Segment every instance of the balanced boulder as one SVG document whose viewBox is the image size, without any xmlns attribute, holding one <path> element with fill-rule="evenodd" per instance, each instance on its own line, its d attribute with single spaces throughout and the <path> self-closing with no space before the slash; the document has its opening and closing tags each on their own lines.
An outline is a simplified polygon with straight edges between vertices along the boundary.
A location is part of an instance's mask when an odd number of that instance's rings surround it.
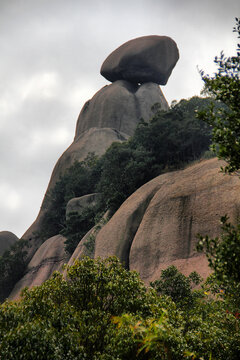
<svg viewBox="0 0 240 360">
<path fill-rule="evenodd" d="M 154 82 L 161 85 L 165 85 L 175 65 L 179 58 L 179 52 L 176 43 L 170 37 L 164 36 L 151 35 L 137 38 L 129 41 L 119 47 L 108 56 L 102 65 L 100 73 L 108 80 L 112 82 L 119 80 L 127 80 L 131 82 L 138 83 Z"/>
</svg>

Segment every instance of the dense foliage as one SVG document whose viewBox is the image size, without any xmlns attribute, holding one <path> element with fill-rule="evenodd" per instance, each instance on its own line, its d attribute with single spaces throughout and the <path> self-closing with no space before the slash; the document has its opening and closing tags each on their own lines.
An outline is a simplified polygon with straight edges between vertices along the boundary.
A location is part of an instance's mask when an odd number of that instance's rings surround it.
<svg viewBox="0 0 240 360">
<path fill-rule="evenodd" d="M 132 358 L 137 349 L 137 344 L 126 335 L 130 335 L 130 330 L 123 333 L 116 331 L 116 327 L 112 321 L 112 316 L 118 316 L 124 313 L 134 314 L 145 318 L 152 313 L 151 308 L 153 296 L 148 292 L 136 273 L 125 270 L 120 264 L 118 260 L 114 258 L 103 261 L 86 258 L 68 269 L 67 282 L 59 273 L 55 273 L 53 277 L 42 285 L 30 291 L 24 290 L 23 299 L 19 302 L 11 303 L 7 302 L 0 306 L 0 349 L 1 359 L 29 359 L 42 360 L 59 359 L 65 360 L 72 359 L 87 359 L 91 360 Z"/>
<path fill-rule="evenodd" d="M 206 91 L 217 100 L 225 104 L 225 108 L 218 110 L 212 105 L 208 110 L 200 111 L 198 117 L 202 119 L 211 125 L 213 130 L 213 143 L 212 147 L 219 157 L 227 160 L 227 165 L 223 170 L 227 173 L 232 173 L 240 170 L 240 165 L 240 83 L 240 44 L 237 44 L 237 52 L 235 56 L 229 57 L 225 57 L 222 51 L 221 57 L 215 57 L 215 62 L 218 66 L 218 72 L 211 78 L 202 74 Z M 214 271 L 213 276 L 209 279 L 208 283 L 211 290 L 225 297 L 234 313 L 238 314 L 240 310 L 240 225 L 233 226 L 228 220 L 227 216 L 221 217 L 222 229 L 222 236 L 212 239 L 207 236 L 200 236 L 200 240 L 198 246 L 198 250 L 205 253 L 209 261 L 209 265 Z M 236 25 L 232 31 L 237 32 L 240 39 L 240 19 L 236 18 Z"/>
<path fill-rule="evenodd" d="M 161 295 L 165 295 L 170 296 L 173 301 L 180 307 L 191 307 L 192 304 L 194 304 L 196 296 L 199 296 L 198 292 L 192 292 L 192 287 L 200 284 L 202 280 L 198 273 L 194 272 L 190 273 L 188 277 L 179 272 L 177 268 L 173 265 L 162 271 L 160 279 L 156 280 L 150 284 L 151 286 L 156 289 L 157 293 Z"/>
<path fill-rule="evenodd" d="M 230 173 L 234 172 L 240 169 L 240 159 L 239 155 L 240 151 L 240 79 L 240 44 L 237 44 L 237 48 L 236 55 L 227 58 L 222 51 L 220 56 L 215 58 L 215 62 L 218 66 L 218 70 L 212 78 L 202 72 L 202 78 L 205 84 L 205 90 L 218 102 L 220 101 L 227 106 L 220 109 L 215 107 L 213 103 L 207 110 L 199 112 L 198 117 L 213 127 L 213 141 L 212 148 L 217 154 L 219 158 L 225 159 L 228 163 L 224 170 Z M 238 33 L 238 38 L 240 38 L 240 19 L 236 18 L 236 26 L 233 31 Z"/>
<path fill-rule="evenodd" d="M 197 247 L 199 251 L 204 252 L 208 260 L 210 268 L 214 271 L 213 275 L 209 278 L 207 283 L 211 291 L 225 298 L 229 305 L 229 306 L 234 313 L 240 313 L 240 223 L 234 226 L 229 222 L 227 216 L 221 218 L 222 226 L 222 232 L 220 237 L 212 238 L 208 236 L 199 236 L 200 239 Z"/>
<path fill-rule="evenodd" d="M 9 250 L 6 250 L 0 258 L 0 302 L 4 300 L 9 294 L 13 287 L 16 283 L 23 275 L 26 267 L 27 253 L 28 242 L 24 240 L 19 240 L 12 245 Z"/>
<path fill-rule="evenodd" d="M 1 359 L 8 360 L 14 359 L 33 360 L 71 360 L 83 359 L 90 360 L 151 360 L 206 359 L 219 360 L 223 359 L 234 360 L 240 359 L 240 347 L 239 318 L 229 310 L 228 305 L 224 299 L 220 301 L 212 298 L 203 290 L 193 291 L 188 288 L 188 278 L 172 269 L 166 269 L 161 278 L 162 287 L 168 288 L 171 280 L 176 283 L 176 277 L 181 295 L 181 301 L 173 301 L 174 288 L 170 292 L 170 296 L 160 295 L 152 288 L 147 289 L 141 281 L 137 273 L 125 270 L 116 258 L 111 258 L 104 260 L 93 260 L 87 257 L 68 269 L 66 281 L 61 274 L 55 273 L 52 278 L 40 286 L 30 290 L 24 290 L 22 299 L 17 302 L 6 302 L 0 306 L 0 349 Z"/>
<path fill-rule="evenodd" d="M 168 171 L 179 169 L 185 164 L 191 161 L 198 159 L 208 148 L 210 144 L 210 127 L 203 122 L 196 119 L 195 114 L 196 109 L 202 108 L 208 104 L 210 100 L 194 97 L 189 100 L 182 100 L 167 112 L 160 111 L 153 117 L 149 123 L 144 122 L 140 122 L 133 137 L 127 142 L 122 144 L 116 143 L 111 146 L 101 160 L 102 166 L 102 170 L 98 188 L 102 194 L 108 209 L 113 212 L 116 211 L 123 201 L 138 188 L 145 183 L 156 176 Z"/>
<path fill-rule="evenodd" d="M 77 162 L 66 171 L 60 178 L 53 189 L 47 194 L 47 198 L 43 206 L 46 210 L 40 236 L 44 240 L 60 232 L 67 238 L 66 249 L 71 254 L 83 236 L 94 224 L 96 219 L 108 209 L 111 215 L 116 211 L 126 198 L 142 185 L 161 173 L 181 168 L 185 164 L 198 158 L 208 149 L 210 142 L 210 129 L 208 125 L 195 117 L 195 111 L 209 104 L 209 99 L 194 97 L 189 100 L 182 100 L 176 104 L 167 112 L 159 111 L 149 123 L 141 122 L 137 128 L 134 135 L 129 141 L 122 143 L 113 143 L 103 156 L 97 159 L 92 153 L 84 162 Z M 82 214 L 72 214 L 71 218 L 66 221 L 65 216 L 66 204 L 72 198 L 95 192 L 96 191 L 102 194 L 102 199 L 94 209 L 88 209 Z"/>
<path fill-rule="evenodd" d="M 94 192 L 96 184 L 98 181 L 98 176 L 95 170 L 97 158 L 92 154 L 91 154 L 82 162 L 76 162 L 70 167 L 66 171 L 60 178 L 55 185 L 46 195 L 43 205 L 43 209 L 45 209 L 45 214 L 42 225 L 42 230 L 39 236 L 44 240 L 59 233 L 65 229 L 66 221 L 66 206 L 68 201 L 75 197 L 79 197 Z"/>
<path fill-rule="evenodd" d="M 73 253 L 76 247 L 79 242 L 84 236 L 95 224 L 96 215 L 98 211 L 96 207 L 91 207 L 89 206 L 79 214 L 78 212 L 74 212 L 70 213 L 66 220 L 66 224 L 64 228 L 61 232 L 63 236 L 67 237 L 67 241 L 65 243 L 65 249 L 69 254 Z"/>
</svg>

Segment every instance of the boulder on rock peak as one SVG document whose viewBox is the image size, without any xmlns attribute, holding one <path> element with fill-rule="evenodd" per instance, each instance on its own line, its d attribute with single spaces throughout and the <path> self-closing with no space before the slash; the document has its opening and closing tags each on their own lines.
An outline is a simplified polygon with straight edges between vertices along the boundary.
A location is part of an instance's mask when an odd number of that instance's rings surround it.
<svg viewBox="0 0 240 360">
<path fill-rule="evenodd" d="M 135 38 L 125 43 L 112 52 L 103 63 L 100 72 L 103 77 L 112 82 L 119 80 L 125 80 L 136 83 L 140 83 L 153 82 L 162 85 L 166 84 L 171 73 L 179 58 L 179 52 L 176 43 L 170 37 L 164 36 L 151 35 Z"/>
</svg>

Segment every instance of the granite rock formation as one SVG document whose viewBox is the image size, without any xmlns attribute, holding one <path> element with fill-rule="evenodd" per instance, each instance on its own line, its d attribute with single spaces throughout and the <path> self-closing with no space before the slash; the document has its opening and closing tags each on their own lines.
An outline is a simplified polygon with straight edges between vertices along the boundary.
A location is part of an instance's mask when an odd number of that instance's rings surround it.
<svg viewBox="0 0 240 360">
<path fill-rule="evenodd" d="M 195 246 L 197 242 L 196 234 L 216 236 L 220 234 L 220 217 L 227 214 L 234 223 L 239 215 L 240 205 L 240 183 L 238 177 L 226 176 L 218 170 L 223 164 L 216 159 L 212 159 L 207 161 L 203 161 L 182 170 L 161 175 L 144 185 L 126 200 L 112 218 L 100 231 L 96 237 L 94 257 L 107 257 L 115 254 L 129 269 L 138 271 L 142 279 L 147 283 L 158 278 L 162 269 L 172 264 L 177 265 L 180 270 L 187 274 L 194 270 L 198 271 L 204 277 L 210 272 L 204 257 L 196 253 Z"/>
<path fill-rule="evenodd" d="M 153 35 L 136 38 L 125 43 L 112 52 L 106 59 L 102 65 L 101 70 L 101 74 L 108 80 L 112 82 L 119 80 L 126 80 L 135 83 L 142 83 L 151 82 L 162 85 L 166 84 L 171 73 L 179 58 L 179 52 L 176 44 L 170 37 Z"/>
<path fill-rule="evenodd" d="M 11 245 L 12 245 L 18 240 L 19 240 L 17 236 L 11 232 L 7 231 L 1 231 L 0 234 L 0 256 L 7 250 L 9 249 Z"/>
<path fill-rule="evenodd" d="M 98 91 L 91 100 L 87 101 L 81 111 L 77 123 L 74 141 L 59 159 L 54 168 L 48 187 L 47 192 L 52 189 L 62 174 L 76 161 L 83 161 L 90 152 L 101 156 L 112 143 L 126 141 L 134 132 L 140 120 L 148 121 L 159 109 L 168 110 L 168 105 L 158 85 L 166 83 L 179 57 L 177 46 L 173 40 L 167 37 L 153 36 L 145 36 L 128 42 L 112 53 L 105 61 L 100 72 L 108 79 L 114 82 Z M 37 234 L 41 229 L 48 204 L 45 197 L 37 219 L 22 237 L 28 241 L 31 246 L 27 249 L 29 262 L 25 275 L 15 286 L 9 298 L 16 298 L 23 287 L 38 285 L 50 277 L 53 271 L 61 268 L 63 262 L 67 262 L 68 258 L 64 249 L 64 237 L 57 234 L 42 244 Z M 149 195 L 142 195 L 148 200 L 141 202 L 141 195 L 139 200 L 139 207 L 130 214 L 131 207 L 125 212 L 129 214 L 128 222 L 130 227 L 124 234 L 124 239 L 129 232 L 133 238 L 138 229 L 139 224 L 138 217 L 142 217 L 147 208 L 152 195 L 151 190 Z M 68 264 L 73 264 L 75 258 L 81 257 L 83 253 L 94 256 L 93 238 L 100 239 L 97 234 L 100 226 L 96 226 L 80 242 Z M 72 199 L 67 207 L 67 214 L 74 209 L 80 211 L 83 204 L 78 205 L 84 200 L 89 200 L 88 196 L 84 199 Z M 117 247 L 110 242 L 106 247 L 103 256 L 117 251 L 110 250 Z M 122 244 L 119 244 L 119 248 L 124 247 L 125 253 L 129 253 L 131 246 L 124 240 Z M 99 240 L 96 240 L 96 255 L 102 248 L 99 244 Z M 126 257 L 128 264 L 130 259 Z"/>
<path fill-rule="evenodd" d="M 41 245 L 32 258 L 26 270 L 24 277 L 16 284 L 11 293 L 9 297 L 10 299 L 14 299 L 19 297 L 21 290 L 25 287 L 33 288 L 33 286 L 37 286 L 41 284 L 51 276 L 54 271 L 61 271 L 64 264 L 68 262 L 70 256 L 65 252 L 64 245 L 66 238 L 60 235 L 57 235 L 47 240 Z"/>
<path fill-rule="evenodd" d="M 160 175 L 144 185 L 128 198 L 108 222 L 104 221 L 90 230 L 81 240 L 70 259 L 65 254 L 63 248 L 64 238 L 59 235 L 44 242 L 35 254 L 28 267 L 26 275 L 15 287 L 9 298 L 18 298 L 19 290 L 26 286 L 38 285 L 49 277 L 53 270 L 59 269 L 64 261 L 71 265 L 78 259 L 85 255 L 95 258 L 100 257 L 105 258 L 115 254 L 129 269 L 138 271 L 146 284 L 160 277 L 161 270 L 173 264 L 187 276 L 193 270 L 199 272 L 201 276 L 206 277 L 210 272 L 207 261 L 204 255 L 200 255 L 196 252 L 197 234 L 216 236 L 220 235 L 220 217 L 227 213 L 233 223 L 239 218 L 240 206 L 240 183 L 238 177 L 224 175 L 219 170 L 224 163 L 215 158 L 198 162 L 184 169 Z M 53 269 L 53 258 L 56 263 Z"/>
<path fill-rule="evenodd" d="M 93 152 L 97 155 L 102 155 L 113 142 L 120 142 L 125 141 L 133 134 L 136 127 L 141 119 L 148 121 L 154 114 L 159 107 L 164 110 L 168 110 L 168 105 L 158 85 L 153 83 L 147 83 L 140 86 L 124 81 L 118 81 L 114 83 L 104 87 L 94 95 L 92 99 L 86 102 L 81 111 L 77 123 L 75 137 L 73 142 L 69 147 L 62 155 L 54 167 L 47 191 L 51 190 L 62 173 L 76 161 L 81 161 L 85 159 L 89 152 Z M 30 239 L 34 238 L 34 233 L 40 231 L 42 226 L 42 221 L 45 211 L 42 207 L 35 221 L 22 237 L 25 239 Z M 31 257 L 40 244 L 37 238 L 32 243 L 32 247 L 29 251 Z M 155 104 L 159 105 L 155 108 Z"/>
<path fill-rule="evenodd" d="M 150 82 L 140 86 L 124 80 L 120 80 L 104 87 L 94 95 L 90 101 L 86 102 L 78 118 L 75 137 L 75 141 L 85 132 L 91 128 L 110 128 L 115 129 L 122 134 L 128 135 L 133 135 L 135 129 L 141 118 L 148 122 L 155 112 L 153 106 L 154 104 L 158 103 L 164 111 L 168 109 L 168 105 L 158 85 Z"/>
</svg>

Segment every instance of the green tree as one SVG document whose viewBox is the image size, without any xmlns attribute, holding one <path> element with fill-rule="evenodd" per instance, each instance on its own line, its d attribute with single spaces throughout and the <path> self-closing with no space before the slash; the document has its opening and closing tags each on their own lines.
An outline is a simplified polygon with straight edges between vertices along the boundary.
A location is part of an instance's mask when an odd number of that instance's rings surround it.
<svg viewBox="0 0 240 360">
<path fill-rule="evenodd" d="M 45 359 L 70 360 L 84 359 L 89 360 L 179 360 L 190 359 L 235 360 L 239 359 L 240 351 L 240 334 L 238 328 L 238 319 L 228 308 L 224 299 L 220 301 L 207 296 L 196 298 L 191 307 L 181 309 L 178 305 L 178 297 L 175 303 L 169 296 L 159 295 L 151 288 L 147 289 L 136 272 L 126 271 L 116 258 L 111 258 L 104 260 L 94 260 L 86 257 L 67 269 L 66 279 L 59 273 L 55 273 L 53 277 L 40 286 L 30 290 L 24 289 L 22 299 L 16 302 L 6 302 L 0 305 L 0 349 L 1 359 L 6 360 L 20 359 L 27 360 L 41 360 Z M 185 288 L 185 282 L 180 279 Z"/>
<path fill-rule="evenodd" d="M 94 154 L 89 154 L 85 160 L 80 162 L 76 162 L 70 167 L 66 171 L 58 180 L 55 185 L 46 195 L 43 205 L 43 209 L 45 209 L 44 217 L 42 222 L 40 234 L 38 234 L 43 241 L 59 233 L 66 228 L 66 206 L 68 201 L 73 198 L 82 196 L 91 193 L 95 191 L 96 184 L 98 181 L 98 175 L 95 169 L 97 159 Z"/>
<path fill-rule="evenodd" d="M 210 142 L 210 127 L 202 121 L 195 118 L 195 110 L 209 103 L 209 99 L 203 99 L 196 97 L 189 100 L 182 100 L 167 112 L 160 111 L 153 117 L 149 123 L 144 122 L 140 122 L 132 138 L 128 141 L 124 143 L 114 143 L 100 159 L 101 174 L 97 189 L 102 193 L 106 208 L 113 213 L 117 210 L 124 200 L 141 186 L 148 181 L 164 172 L 179 169 L 189 162 L 200 158 L 203 153 L 209 148 Z"/>
<path fill-rule="evenodd" d="M 68 239 L 65 242 L 65 250 L 70 254 L 72 254 L 76 248 L 78 244 L 84 236 L 95 224 L 95 219 L 97 211 L 96 207 L 88 207 L 80 214 L 73 212 L 68 215 L 64 229 L 60 233 Z"/>
<path fill-rule="evenodd" d="M 52 278 L 42 285 L 31 290 L 24 290 L 22 299 L 17 302 L 6 302 L 0 306 L 0 357 L 5 360 L 16 359 L 30 360 L 34 359 L 39 360 L 51 359 L 72 360 L 82 359 L 95 360 L 133 359 L 137 351 L 137 344 L 130 336 L 130 330 L 123 332 L 119 331 L 112 321 L 112 316 L 119 316 L 124 313 L 135 314 L 144 318 L 152 313 L 151 307 L 154 298 L 141 281 L 137 273 L 126 271 L 116 258 L 95 261 L 86 257 L 81 261 L 77 261 L 74 266 L 68 268 L 66 281 L 60 273 L 55 273 Z"/>
<path fill-rule="evenodd" d="M 166 269 L 162 270 L 160 279 L 154 281 L 151 284 L 158 293 L 158 294 L 170 296 L 177 305 L 181 307 L 186 307 L 192 306 L 195 300 L 199 295 L 199 293 L 195 291 L 192 291 L 192 288 L 197 285 L 199 285 L 202 280 L 200 276 L 195 272 L 193 272 L 188 276 L 183 275 L 176 267 L 172 265 Z"/>
<path fill-rule="evenodd" d="M 223 170 L 227 173 L 232 173 L 240 170 L 240 111 L 239 107 L 240 93 L 240 44 L 237 44 L 237 50 L 236 55 L 229 57 L 225 57 L 223 51 L 220 56 L 215 58 L 215 62 L 218 66 L 218 70 L 213 77 L 206 76 L 202 72 L 202 77 L 205 84 L 205 88 L 216 100 L 226 104 L 223 108 L 218 110 L 212 105 L 207 110 L 199 112 L 198 117 L 205 121 L 212 126 L 213 132 L 213 141 L 212 148 L 217 154 L 219 158 L 226 160 L 228 164 Z M 210 267 L 213 269 L 213 274 L 208 281 L 210 288 L 224 297 L 235 310 L 240 312 L 240 279 L 239 275 L 240 263 L 240 228 L 239 224 L 235 227 L 229 222 L 227 216 L 221 217 L 222 229 L 222 233 L 220 237 L 212 239 L 207 236 L 199 236 L 198 250 L 204 252 L 208 259 Z M 240 19 L 236 18 L 236 27 L 232 30 L 238 33 L 238 38 L 240 38 Z"/>
<path fill-rule="evenodd" d="M 125 143 L 113 143 L 103 156 L 101 160 L 101 164 L 102 168 L 100 180 L 97 188 L 98 192 L 102 193 L 102 197 L 104 204 L 106 210 L 110 210 L 111 214 L 115 212 L 127 197 L 132 194 L 135 190 L 151 178 L 149 174 L 151 171 L 153 160 L 151 154 L 144 149 L 139 147 L 133 150 L 128 142 Z"/>
<path fill-rule="evenodd" d="M 11 246 L 9 250 L 6 250 L 0 258 L 0 302 L 4 301 L 4 300 L 10 293 L 12 289 L 16 283 L 23 275 L 26 268 L 27 262 L 27 249 L 29 245 L 28 241 L 22 239 L 16 242 Z"/>
<path fill-rule="evenodd" d="M 240 224 L 234 226 L 229 222 L 227 217 L 225 216 L 221 218 L 222 228 L 221 237 L 211 238 L 208 236 L 203 236 L 199 235 L 199 241 L 197 247 L 198 251 L 204 252 L 208 260 L 210 268 L 213 270 L 213 274 L 207 281 L 210 290 L 218 294 L 227 301 L 232 310 L 236 313 L 240 312 L 240 271 L 239 273 L 240 265 Z"/>
<path fill-rule="evenodd" d="M 216 101 L 220 101 L 226 106 L 219 109 L 212 104 L 207 110 L 199 111 L 198 116 L 201 119 L 212 126 L 212 138 L 213 142 L 212 147 L 213 151 L 217 154 L 220 159 L 226 160 L 228 164 L 224 169 L 225 172 L 232 173 L 240 169 L 240 159 L 239 155 L 240 151 L 240 109 L 239 105 L 240 97 L 240 44 L 237 44 L 237 48 L 236 55 L 227 58 L 222 51 L 220 56 L 215 58 L 215 62 L 218 66 L 218 70 L 213 77 L 205 75 L 203 71 L 201 73 L 205 86 L 205 91 L 213 97 Z M 236 27 L 232 30 L 238 34 L 238 38 L 240 38 L 240 19 L 236 18 Z"/>
</svg>

